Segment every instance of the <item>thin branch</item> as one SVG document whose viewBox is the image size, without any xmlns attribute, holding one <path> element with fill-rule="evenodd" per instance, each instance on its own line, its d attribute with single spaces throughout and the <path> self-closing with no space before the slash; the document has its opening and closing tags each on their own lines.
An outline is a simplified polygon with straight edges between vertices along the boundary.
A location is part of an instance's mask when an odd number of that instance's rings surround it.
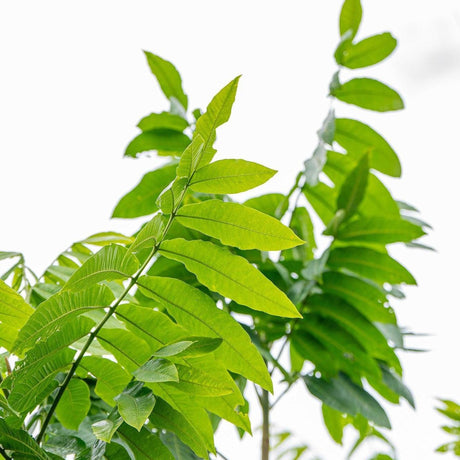
<svg viewBox="0 0 460 460">
<path fill-rule="evenodd" d="M 288 384 L 288 385 L 280 394 L 274 401 L 270 406 L 270 409 L 273 409 L 275 406 L 281 399 L 290 389 L 291 388 L 291 384 Z"/>
<path fill-rule="evenodd" d="M 12 457 L 9 456 L 4 449 L 0 446 L 0 453 L 3 457 L 6 460 L 13 460 Z"/>
<path fill-rule="evenodd" d="M 220 452 L 220 451 L 216 449 L 216 454 L 224 460 L 229 460 L 228 457 L 227 457 Z"/>
</svg>

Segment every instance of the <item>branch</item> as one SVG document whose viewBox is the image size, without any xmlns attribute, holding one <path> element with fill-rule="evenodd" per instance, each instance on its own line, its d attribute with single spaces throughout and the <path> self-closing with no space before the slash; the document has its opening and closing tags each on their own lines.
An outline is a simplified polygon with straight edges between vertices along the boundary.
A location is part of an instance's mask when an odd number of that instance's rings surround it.
<svg viewBox="0 0 460 460">
<path fill-rule="evenodd" d="M 3 457 L 6 460 L 13 460 L 6 452 L 0 445 L 0 453 Z"/>
</svg>

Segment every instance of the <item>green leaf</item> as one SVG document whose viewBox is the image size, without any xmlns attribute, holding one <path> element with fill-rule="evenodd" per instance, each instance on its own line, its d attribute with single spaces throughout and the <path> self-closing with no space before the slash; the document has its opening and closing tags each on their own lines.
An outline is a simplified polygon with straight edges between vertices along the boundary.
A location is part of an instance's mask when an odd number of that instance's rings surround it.
<svg viewBox="0 0 460 460">
<path fill-rule="evenodd" d="M 310 215 L 305 207 L 296 207 L 292 214 L 289 226 L 306 242 L 302 245 L 282 252 L 285 261 L 291 259 L 304 261 L 313 259 L 314 255 L 314 250 L 317 248 L 316 244 L 313 225 Z"/>
<path fill-rule="evenodd" d="M 181 156 L 176 172 L 178 178 L 184 177 L 188 179 L 192 177 L 196 170 L 201 159 L 202 153 L 204 146 L 204 140 L 200 135 L 196 134 L 191 142 L 185 150 Z"/>
<path fill-rule="evenodd" d="M 137 126 L 143 131 L 160 130 L 170 130 L 182 132 L 186 128 L 188 127 L 188 123 L 185 119 L 180 116 L 171 113 L 165 112 L 160 113 L 153 113 L 141 119 Z"/>
<path fill-rule="evenodd" d="M 175 460 L 199 460 L 201 457 L 196 456 L 192 450 L 184 443 L 172 432 L 167 431 L 160 433 L 160 438 L 174 456 Z"/>
<path fill-rule="evenodd" d="M 96 422 L 91 425 L 92 430 L 97 439 L 98 439 L 109 444 L 113 436 L 123 422 L 123 418 L 116 412 L 110 413 L 108 418 Z"/>
<path fill-rule="evenodd" d="M 148 361 L 135 371 L 133 373 L 137 380 L 150 383 L 173 382 L 178 382 L 179 380 L 178 370 L 174 364 L 162 359 L 153 359 Z"/>
<path fill-rule="evenodd" d="M 126 236 L 120 233 L 114 232 L 101 232 L 91 235 L 78 243 L 85 244 L 90 244 L 98 246 L 105 246 L 112 243 L 117 244 L 122 244 L 124 245 L 133 243 L 133 237 Z"/>
<path fill-rule="evenodd" d="M 38 444 L 35 441 L 26 431 L 17 429 L 10 428 L 4 420 L 0 418 L 0 444 L 5 450 L 14 452 L 13 458 L 16 460 L 24 460 L 28 459 L 33 460 L 49 460 L 50 458 L 46 452 L 40 448 Z"/>
<path fill-rule="evenodd" d="M 340 228 L 336 236 L 340 240 L 344 241 L 363 242 L 386 244 L 398 242 L 409 242 L 426 234 L 420 227 L 402 219 L 379 217 L 363 217 L 359 219 L 349 222 Z"/>
<path fill-rule="evenodd" d="M 392 53 L 396 47 L 397 41 L 390 33 L 386 32 L 381 34 L 372 36 L 365 39 L 344 49 L 342 55 L 339 60 L 338 64 L 353 69 L 371 66 L 382 61 Z"/>
<path fill-rule="evenodd" d="M 200 438 L 200 437 L 193 427 L 185 418 L 182 414 L 171 407 L 164 401 L 162 399 L 158 399 L 155 409 L 150 416 L 150 421 L 157 429 L 166 430 L 168 435 L 176 434 L 180 441 L 181 441 L 186 445 L 191 447 L 196 454 L 203 458 L 207 458 L 207 451 L 206 446 Z M 198 457 L 193 457 L 193 452 L 189 451 L 192 456 L 190 457 L 179 457 L 179 459 L 187 460 L 198 459 Z M 174 449 L 171 449 L 172 446 L 168 443 L 169 438 L 164 439 L 162 436 L 161 438 L 174 454 Z M 176 437 L 176 443 L 178 441 Z"/>
<path fill-rule="evenodd" d="M 304 162 L 305 169 L 304 170 L 305 183 L 312 187 L 316 186 L 318 183 L 320 173 L 321 173 L 326 162 L 326 155 L 327 151 L 324 142 L 320 141 L 317 147 L 313 153 L 311 157 Z"/>
<path fill-rule="evenodd" d="M 335 378 L 328 380 L 311 376 L 304 376 L 304 380 L 310 392 L 321 400 L 327 405 L 339 411 L 353 415 L 360 414 L 377 425 L 387 428 L 392 428 L 385 412 L 375 399 L 361 387 L 355 384 L 345 375 L 342 374 Z"/>
<path fill-rule="evenodd" d="M 185 350 L 187 350 L 194 342 L 190 340 L 181 341 L 167 345 L 157 350 L 153 354 L 153 356 L 158 357 L 169 357 L 178 355 Z"/>
<path fill-rule="evenodd" d="M 257 163 L 244 160 L 230 159 L 225 160 L 220 160 L 204 166 L 196 171 L 190 184 L 190 188 L 194 191 L 203 193 L 218 194 L 230 194 L 243 192 L 259 186 L 269 180 L 277 172 Z"/>
<path fill-rule="evenodd" d="M 234 255 L 224 248 L 219 247 L 210 242 L 200 241 L 187 241 L 182 239 L 166 240 L 161 246 L 160 253 L 166 257 L 183 263 L 187 269 L 196 275 L 200 282 L 210 289 L 234 300 L 239 303 L 254 309 L 278 316 L 297 317 L 301 316 L 285 294 L 281 291 L 244 258 Z"/>
<path fill-rule="evenodd" d="M 175 98 L 182 106 L 186 110 L 188 106 L 188 99 L 182 88 L 182 81 L 179 73 L 172 63 L 150 52 L 144 51 L 150 69 L 157 79 L 160 86 L 163 92 L 168 99 Z"/>
<path fill-rule="evenodd" d="M 317 132 L 319 139 L 323 141 L 325 144 L 332 145 L 334 139 L 335 125 L 335 113 L 332 108 L 323 122 L 322 127 Z"/>
<path fill-rule="evenodd" d="M 117 205 L 113 212 L 112 217 L 123 218 L 132 218 L 152 214 L 158 210 L 156 200 L 165 187 L 175 178 L 176 164 L 168 164 L 160 168 L 145 174 L 139 184 L 122 198 Z"/>
<path fill-rule="evenodd" d="M 63 290 L 68 290 L 77 291 L 91 286 L 102 281 L 108 281 L 116 279 L 125 279 L 134 274 L 139 267 L 139 263 L 136 257 L 129 253 L 125 247 L 114 244 L 104 247 L 90 258 L 77 270 L 74 273 L 63 288 Z"/>
<path fill-rule="evenodd" d="M 337 200 L 337 208 L 345 210 L 345 219 L 349 219 L 354 214 L 364 198 L 367 186 L 369 173 L 368 156 L 366 153 L 360 160 L 357 165 L 346 178 L 340 190 Z"/>
<path fill-rule="evenodd" d="M 176 178 L 160 195 L 157 200 L 157 204 L 164 214 L 170 214 L 174 212 L 178 207 L 184 195 L 187 185 L 187 178 Z"/>
<path fill-rule="evenodd" d="M 303 243 L 290 229 L 273 217 L 251 208 L 237 203 L 228 203 L 218 200 L 209 200 L 181 207 L 176 215 L 177 221 L 183 225 L 220 240 L 223 244 L 237 247 L 243 249 L 277 250 L 290 248 Z"/>
<path fill-rule="evenodd" d="M 337 197 L 336 190 L 321 182 L 319 182 L 315 187 L 311 187 L 305 184 L 302 190 L 305 196 L 322 222 L 327 226 L 333 218 L 336 211 L 336 203 Z"/>
<path fill-rule="evenodd" d="M 152 356 L 159 357 L 168 357 L 175 356 L 183 358 L 192 357 L 198 357 L 213 352 L 219 347 L 223 340 L 218 338 L 198 337 L 190 337 L 189 340 L 185 340 L 170 344 L 159 349 L 154 352 Z"/>
<path fill-rule="evenodd" d="M 120 426 L 117 432 L 120 437 L 128 446 L 134 454 L 136 460 L 174 460 L 173 456 L 160 440 L 158 436 L 152 433 L 144 427 L 139 431 L 138 431 L 126 424 Z"/>
<path fill-rule="evenodd" d="M 131 246 L 129 247 L 128 251 L 132 253 L 136 253 L 142 249 L 153 247 L 159 240 L 164 231 L 165 227 L 165 223 L 164 218 L 161 214 L 156 214 L 147 224 L 142 227 Z"/>
<path fill-rule="evenodd" d="M 162 303 L 178 323 L 184 325 L 191 333 L 203 336 L 216 337 L 222 339 L 222 344 L 214 352 L 217 358 L 223 362 L 227 368 L 236 373 L 240 374 L 271 391 L 272 385 L 268 372 L 263 360 L 247 334 L 241 326 L 227 313 L 217 308 L 214 302 L 206 294 L 182 281 L 170 278 L 143 276 L 138 281 L 142 291 L 147 295 Z"/>
<path fill-rule="evenodd" d="M 395 177 L 401 177 L 401 167 L 400 162 L 395 152 L 383 137 L 367 125 L 359 121 L 351 119 L 340 118 L 336 120 L 336 127 L 334 139 L 339 144 L 348 151 L 349 155 L 356 159 L 361 157 L 362 153 L 369 153 L 369 166 L 385 174 Z"/>
<path fill-rule="evenodd" d="M 161 130 L 153 130 L 143 132 L 134 138 L 128 145 L 125 151 L 125 156 L 136 158 L 139 153 L 150 151 L 165 152 L 171 155 L 178 155 L 190 144 L 190 138 L 181 132 L 168 129 L 163 129 Z"/>
<path fill-rule="evenodd" d="M 328 261 L 328 265 L 332 268 L 337 269 L 345 269 L 383 285 L 384 283 L 397 284 L 403 283 L 410 284 L 416 284 L 415 280 L 408 270 L 387 254 L 382 253 L 369 248 L 363 247 L 350 246 L 336 248 L 331 251 Z"/>
<path fill-rule="evenodd" d="M 368 78 L 356 78 L 342 84 L 338 88 L 331 90 L 331 95 L 344 102 L 358 106 L 367 109 L 381 112 L 399 110 L 404 109 L 404 104 L 399 94 L 394 90 L 380 81 Z"/>
<path fill-rule="evenodd" d="M 114 398 L 119 395 L 131 380 L 130 374 L 118 364 L 108 359 L 96 356 L 84 356 L 79 366 L 89 372 L 96 377 L 96 385 L 94 391 L 98 396 L 111 406 L 114 405 Z"/>
<path fill-rule="evenodd" d="M 118 404 L 118 412 L 126 423 L 140 431 L 155 406 L 156 400 L 151 390 L 143 386 L 143 383 L 139 382 L 132 382 L 120 395 L 115 398 Z"/>
<path fill-rule="evenodd" d="M 90 394 L 88 386 L 85 382 L 79 379 L 73 378 L 69 383 L 56 408 L 55 414 L 62 425 L 66 428 L 77 431 L 80 424 L 86 416 L 91 406 L 90 399 Z"/>
<path fill-rule="evenodd" d="M 237 77 L 228 84 L 221 90 L 214 97 L 208 106 L 206 112 L 197 120 L 194 138 L 200 136 L 204 143 L 200 158 L 196 165 L 197 169 L 210 163 L 216 151 L 213 147 L 214 142 L 216 138 L 216 128 L 228 121 L 230 116 L 238 85 L 239 77 Z"/>
<path fill-rule="evenodd" d="M 0 280 L 0 324 L 1 340 L 0 345 L 10 351 L 12 350 L 15 341 L 18 335 L 18 333 L 34 312 L 33 308 L 25 302 L 23 298 L 14 290 L 7 285 L 4 281 Z"/>
<path fill-rule="evenodd" d="M 288 208 L 289 202 L 284 195 L 277 193 L 272 193 L 270 194 L 265 194 L 258 197 L 253 198 L 246 200 L 243 204 L 248 207 L 255 209 L 271 216 L 279 219 L 284 215 Z"/>
<path fill-rule="evenodd" d="M 342 445 L 344 423 L 345 421 L 343 417 L 342 413 L 326 405 L 327 404 L 322 404 L 322 413 L 324 422 L 327 429 L 333 440 L 338 444 Z"/>
<path fill-rule="evenodd" d="M 339 25 L 340 35 L 343 36 L 347 31 L 351 30 L 350 40 L 356 35 L 361 21 L 362 15 L 362 9 L 360 0 L 345 0 L 341 11 Z"/>
<path fill-rule="evenodd" d="M 87 311 L 97 309 L 101 309 L 110 305 L 114 297 L 110 290 L 105 286 L 92 286 L 91 288 L 80 291 L 76 293 L 67 291 L 60 292 L 56 294 L 40 304 L 23 327 L 20 332 L 14 345 L 14 349 L 19 352 L 31 347 L 39 340 L 44 340 L 64 325 L 75 320 L 75 317 Z"/>
</svg>

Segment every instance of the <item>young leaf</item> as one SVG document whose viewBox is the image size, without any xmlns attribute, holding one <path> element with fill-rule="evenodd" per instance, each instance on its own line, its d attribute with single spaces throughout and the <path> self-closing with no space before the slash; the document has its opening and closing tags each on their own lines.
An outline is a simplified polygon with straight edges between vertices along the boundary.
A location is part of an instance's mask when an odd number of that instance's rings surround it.
<svg viewBox="0 0 460 460">
<path fill-rule="evenodd" d="M 317 247 L 316 244 L 313 225 L 310 215 L 305 207 L 296 207 L 291 217 L 290 227 L 305 241 L 305 244 L 292 249 L 283 251 L 283 256 L 285 260 L 291 259 L 304 261 L 313 259 L 314 255 L 314 251 Z"/>
<path fill-rule="evenodd" d="M 185 325 L 190 332 L 194 334 L 212 337 L 219 337 L 223 343 L 216 349 L 215 354 L 218 359 L 222 360 L 226 367 L 232 371 L 238 373 L 271 391 L 272 385 L 267 369 L 260 355 L 247 334 L 239 324 L 227 313 L 217 308 L 212 300 L 201 291 L 180 280 L 171 278 L 144 276 L 139 279 L 138 283 L 142 291 L 147 295 L 162 303 L 178 323 Z"/>
<path fill-rule="evenodd" d="M 66 428 L 77 431 L 80 424 L 86 416 L 91 406 L 90 397 L 90 392 L 87 384 L 82 380 L 74 378 L 70 381 L 57 406 L 55 414 L 62 425 Z"/>
<path fill-rule="evenodd" d="M 179 380 L 178 370 L 174 364 L 168 361 L 161 359 L 153 359 L 148 361 L 139 368 L 133 372 L 134 377 L 139 381 L 151 383 L 172 382 L 178 382 Z"/>
<path fill-rule="evenodd" d="M 206 111 L 198 120 L 196 124 L 196 129 L 194 134 L 194 138 L 200 136 L 204 142 L 203 149 L 200 156 L 200 160 L 196 164 L 197 169 L 208 164 L 213 158 L 216 151 L 212 146 L 216 138 L 216 128 L 228 121 L 230 116 L 233 103 L 235 98 L 239 77 L 237 77 L 228 84 L 215 96 L 207 107 Z"/>
<path fill-rule="evenodd" d="M 168 99 L 174 98 L 178 101 L 186 111 L 188 106 L 188 99 L 182 88 L 182 81 L 179 73 L 172 63 L 150 52 L 144 51 L 150 69 L 157 79 L 160 86 L 163 92 Z"/>
<path fill-rule="evenodd" d="M 126 423 L 140 431 L 155 406 L 156 400 L 151 390 L 143 386 L 143 383 L 139 382 L 132 382 L 120 395 L 115 398 L 118 405 L 118 411 Z"/>
<path fill-rule="evenodd" d="M 199 203 L 187 205 L 180 208 L 176 216 L 177 221 L 183 225 L 220 240 L 223 244 L 237 247 L 241 249 L 277 250 L 290 248 L 303 243 L 289 228 L 274 218 L 258 211 L 237 203 L 226 203 L 219 200 L 208 200 Z"/>
<path fill-rule="evenodd" d="M 189 187 L 194 191 L 203 193 L 220 194 L 230 194 L 243 192 L 256 187 L 264 183 L 276 174 L 276 171 L 256 163 L 244 160 L 229 159 L 227 160 L 220 160 L 209 164 L 197 170 L 192 179 Z"/>
<path fill-rule="evenodd" d="M 219 247 L 210 242 L 200 241 L 187 241 L 183 239 L 166 240 L 161 246 L 160 253 L 166 257 L 183 263 L 187 269 L 196 275 L 200 282 L 210 289 L 218 292 L 223 295 L 251 308 L 278 316 L 293 317 L 301 317 L 297 310 L 284 293 L 279 289 L 244 258 L 234 255 L 224 248 Z"/>
<path fill-rule="evenodd" d="M 138 269 L 139 263 L 136 257 L 129 253 L 123 246 L 112 244 L 103 248 L 89 259 L 77 270 L 74 273 L 63 288 L 63 290 L 68 290 L 77 291 L 91 286 L 102 281 L 108 281 L 116 279 L 124 279 L 129 277 Z"/>
<path fill-rule="evenodd" d="M 337 200 L 337 208 L 345 210 L 345 219 L 349 219 L 354 214 L 364 198 L 368 181 L 369 172 L 368 155 L 365 153 L 357 165 L 346 178 L 340 190 Z"/>
<path fill-rule="evenodd" d="M 409 242 L 426 234 L 420 227 L 402 219 L 379 217 L 364 217 L 357 220 L 351 221 L 340 228 L 337 237 L 339 240 L 356 242 L 356 241 L 373 243 L 388 244 L 398 242 Z"/>
<path fill-rule="evenodd" d="M 123 218 L 133 218 L 151 214 L 158 210 L 156 200 L 165 187 L 175 178 L 176 164 L 168 164 L 163 167 L 145 174 L 139 184 L 132 190 L 123 197 L 121 199 L 113 211 L 112 217 Z"/>
<path fill-rule="evenodd" d="M 340 16 L 339 25 L 340 35 L 343 36 L 350 29 L 351 33 L 350 40 L 356 35 L 361 21 L 362 15 L 362 9 L 360 0 L 345 0 L 341 12 Z"/>
<path fill-rule="evenodd" d="M 383 285 L 383 283 L 398 284 L 402 283 L 411 284 L 417 284 L 412 275 L 400 264 L 388 255 L 365 247 L 347 246 L 349 247 L 339 247 L 332 250 L 328 260 L 328 264 L 331 268 L 338 269 L 345 269 Z"/>
<path fill-rule="evenodd" d="M 181 132 L 170 130 L 153 130 L 143 132 L 134 138 L 128 145 L 125 151 L 125 156 L 136 158 L 139 153 L 150 151 L 159 151 L 166 152 L 170 155 L 180 155 L 184 149 L 190 144 L 190 138 Z"/>
<path fill-rule="evenodd" d="M 404 104 L 399 94 L 394 90 L 383 83 L 373 79 L 367 78 L 356 78 L 346 82 L 335 89 L 331 91 L 331 95 L 344 102 L 358 106 L 367 109 L 382 112 L 404 109 Z"/>
<path fill-rule="evenodd" d="M 334 140 L 348 151 L 349 155 L 356 159 L 361 157 L 362 153 L 369 153 L 369 166 L 385 174 L 395 177 L 401 177 L 401 166 L 398 158 L 395 152 L 382 136 L 365 124 L 359 121 L 351 119 L 340 118 L 336 120 L 336 128 Z"/>
<path fill-rule="evenodd" d="M 381 34 L 372 36 L 365 39 L 344 49 L 339 64 L 349 68 L 353 69 L 371 66 L 382 61 L 392 53 L 397 45 L 397 41 L 390 33 L 386 32 Z"/>
</svg>

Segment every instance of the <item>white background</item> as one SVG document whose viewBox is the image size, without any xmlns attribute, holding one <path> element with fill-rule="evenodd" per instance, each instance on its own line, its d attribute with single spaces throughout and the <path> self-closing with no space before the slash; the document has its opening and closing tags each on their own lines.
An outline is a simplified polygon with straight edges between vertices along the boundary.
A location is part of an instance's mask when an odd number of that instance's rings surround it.
<svg viewBox="0 0 460 460">
<path fill-rule="evenodd" d="M 119 197 L 135 185 L 143 174 L 159 163 L 156 159 L 122 160 L 123 149 L 137 132 L 135 125 L 144 114 L 168 108 L 145 64 L 141 49 L 150 50 L 174 62 L 181 72 L 192 107 L 204 107 L 216 91 L 238 74 L 243 74 L 230 123 L 218 131 L 219 158 L 243 157 L 280 170 L 277 176 L 259 191 L 287 191 L 303 161 L 315 147 L 315 132 L 328 110 L 327 85 L 335 69 L 332 54 L 338 39 L 339 0 L 317 1 L 204 1 L 65 1 L 0 1 L 0 194 L 1 200 L 0 249 L 24 251 L 29 264 L 39 272 L 71 242 L 102 230 L 133 231 L 140 222 L 109 221 L 110 214 Z M 457 0 L 364 0 L 364 19 L 359 38 L 390 29 L 401 44 L 392 60 L 353 74 L 376 76 L 402 92 L 408 110 L 389 114 L 375 114 L 336 103 L 338 116 L 357 116 L 385 135 L 399 154 L 403 165 L 403 180 L 386 181 L 397 197 L 417 205 L 434 229 L 426 241 L 438 249 L 438 254 L 397 248 L 393 252 L 415 274 L 420 286 L 407 291 L 408 299 L 396 307 L 401 323 L 413 330 L 433 334 L 412 344 L 431 349 L 430 353 L 405 355 L 406 382 L 413 389 L 418 407 L 415 413 L 406 404 L 390 410 L 394 429 L 390 434 L 403 460 L 444 458 L 432 452 L 446 438 L 438 427 L 443 421 L 434 411 L 436 397 L 460 399 L 459 359 L 458 242 L 458 144 L 460 93 L 460 6 Z M 323 429 L 318 406 L 300 385 L 274 413 L 275 425 L 292 430 L 326 460 L 342 459 L 345 453 L 332 443 Z M 231 428 L 220 431 L 216 442 L 229 459 L 257 459 L 258 437 L 239 443 Z M 252 412 L 253 426 L 259 424 L 259 413 Z"/>
</svg>

